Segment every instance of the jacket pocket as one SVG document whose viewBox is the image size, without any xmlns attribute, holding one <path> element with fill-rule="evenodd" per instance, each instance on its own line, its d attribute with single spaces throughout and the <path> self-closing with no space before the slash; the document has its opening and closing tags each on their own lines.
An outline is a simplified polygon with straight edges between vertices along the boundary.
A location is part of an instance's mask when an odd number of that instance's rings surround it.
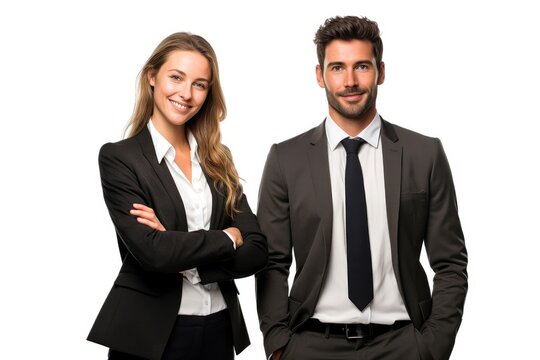
<svg viewBox="0 0 540 360">
<path fill-rule="evenodd" d="M 152 283 L 150 280 L 135 274 L 129 273 L 120 273 L 116 279 L 114 283 L 114 287 L 121 287 L 130 289 L 149 295 L 156 297 L 160 296 L 162 293 L 156 284 Z"/>
<path fill-rule="evenodd" d="M 427 199 L 427 192 L 423 191 L 418 191 L 420 192 L 402 192 L 400 196 L 402 200 L 403 199 L 405 200 L 410 199 L 421 199 L 419 200 L 425 199 L 423 200 Z"/>
<path fill-rule="evenodd" d="M 422 317 L 422 322 L 424 322 L 428 319 L 431 314 L 432 306 L 432 300 L 433 299 L 429 298 L 428 299 L 421 301 L 418 304 Z"/>
<path fill-rule="evenodd" d="M 423 334 L 420 331 L 413 327 L 415 338 L 416 341 L 419 354 L 421 360 L 433 360 L 433 357 L 423 338 Z"/>
<path fill-rule="evenodd" d="M 289 315 L 289 319 L 293 318 L 301 304 L 301 302 L 289 297 L 288 305 Z"/>
</svg>

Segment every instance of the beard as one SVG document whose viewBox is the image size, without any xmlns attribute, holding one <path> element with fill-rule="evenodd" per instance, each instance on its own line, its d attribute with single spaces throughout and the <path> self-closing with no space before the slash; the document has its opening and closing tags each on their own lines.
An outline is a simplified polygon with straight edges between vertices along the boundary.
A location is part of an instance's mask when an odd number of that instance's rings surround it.
<svg viewBox="0 0 540 360">
<path fill-rule="evenodd" d="M 348 88 L 345 90 L 334 94 L 329 91 L 328 88 L 325 88 L 327 99 L 330 106 L 338 113 L 345 118 L 352 120 L 362 120 L 367 114 L 371 113 L 375 106 L 377 94 L 377 88 L 376 86 L 370 90 L 357 87 Z M 338 97 L 353 93 L 357 94 L 358 93 L 367 94 L 367 97 L 362 101 L 356 104 L 341 104 Z"/>
</svg>

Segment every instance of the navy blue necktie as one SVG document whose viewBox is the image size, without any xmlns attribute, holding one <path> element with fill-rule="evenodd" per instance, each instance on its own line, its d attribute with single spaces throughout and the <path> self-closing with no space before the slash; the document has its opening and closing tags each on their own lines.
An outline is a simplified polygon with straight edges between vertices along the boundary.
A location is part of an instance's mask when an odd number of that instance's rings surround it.
<svg viewBox="0 0 540 360">
<path fill-rule="evenodd" d="M 348 291 L 349 299 L 356 305 L 359 310 L 363 311 L 373 298 L 373 288 L 371 255 L 369 239 L 366 202 L 362 169 L 358 157 L 358 152 L 361 146 L 365 141 L 360 138 L 353 139 L 345 138 L 341 142 L 347 153 L 345 177 L 346 209 L 347 266 L 348 278 Z"/>
</svg>

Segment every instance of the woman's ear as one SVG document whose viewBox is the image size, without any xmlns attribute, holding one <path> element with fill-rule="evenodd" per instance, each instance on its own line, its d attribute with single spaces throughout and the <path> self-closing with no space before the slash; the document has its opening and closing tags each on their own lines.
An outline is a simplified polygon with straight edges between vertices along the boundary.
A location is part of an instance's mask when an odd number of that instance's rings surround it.
<svg viewBox="0 0 540 360">
<path fill-rule="evenodd" d="M 150 70 L 151 71 L 148 71 L 146 75 L 148 80 L 148 81 L 152 87 L 155 86 L 155 75 L 154 71 Z"/>
</svg>

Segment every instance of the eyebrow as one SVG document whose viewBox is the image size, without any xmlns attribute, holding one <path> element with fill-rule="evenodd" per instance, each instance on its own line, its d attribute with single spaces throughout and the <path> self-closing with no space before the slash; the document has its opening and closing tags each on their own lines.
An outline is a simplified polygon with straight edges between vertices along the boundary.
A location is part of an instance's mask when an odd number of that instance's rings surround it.
<svg viewBox="0 0 540 360">
<path fill-rule="evenodd" d="M 172 68 L 174 69 L 170 69 L 167 71 L 172 71 L 178 73 L 183 76 L 185 77 L 186 75 L 186 73 L 178 69 L 176 69 Z M 197 78 L 196 81 L 203 81 L 209 83 L 210 83 L 210 80 L 205 78 Z"/>
<path fill-rule="evenodd" d="M 336 62 L 331 62 L 327 64 L 326 68 L 330 68 L 330 67 L 338 65 L 343 66 L 345 65 L 345 63 L 340 61 L 334 61 Z M 367 64 L 374 65 L 374 63 L 370 60 L 361 60 L 354 63 L 354 66 L 363 64 Z"/>
</svg>

